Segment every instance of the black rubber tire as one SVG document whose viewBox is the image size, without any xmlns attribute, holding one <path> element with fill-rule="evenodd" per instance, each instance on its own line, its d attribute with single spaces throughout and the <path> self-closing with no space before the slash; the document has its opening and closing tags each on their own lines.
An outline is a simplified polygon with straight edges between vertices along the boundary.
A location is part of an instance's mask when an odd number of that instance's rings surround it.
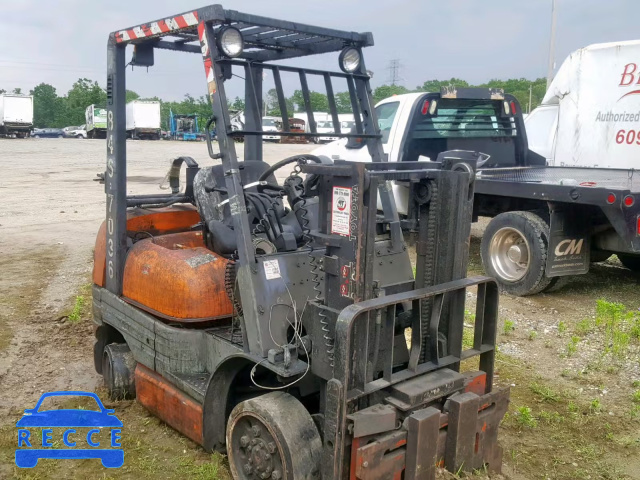
<svg viewBox="0 0 640 480">
<path fill-rule="evenodd" d="M 545 272 L 549 239 L 549 225 L 545 220 L 535 213 L 523 211 L 515 211 L 503 213 L 493 218 L 488 225 L 482 237 L 481 246 L 481 256 L 484 269 L 488 276 L 495 277 L 502 291 L 517 296 L 525 296 L 540 293 L 552 284 L 552 279 L 546 276 Z M 526 240 L 529 246 L 529 265 L 528 270 L 523 277 L 515 281 L 510 281 L 499 274 L 494 268 L 490 260 L 489 249 L 493 237 L 501 229 L 506 227 L 511 228 L 518 231 Z"/>
<path fill-rule="evenodd" d="M 640 255 L 626 254 L 618 253 L 617 255 L 619 259 L 623 266 L 630 270 L 634 272 L 640 272 Z"/>
<path fill-rule="evenodd" d="M 136 397 L 135 384 L 135 367 L 136 363 L 132 353 L 127 345 L 122 343 L 113 343 L 104 348 L 102 368 L 103 379 L 110 399 L 115 400 L 132 399 Z"/>
<path fill-rule="evenodd" d="M 260 442 L 265 443 L 271 441 L 263 434 L 249 438 L 259 443 L 241 448 L 238 443 L 245 422 L 263 425 L 274 440 L 275 447 L 270 455 L 278 455 L 275 461 L 268 460 L 270 465 L 280 462 L 282 470 L 279 478 L 286 480 L 317 480 L 321 478 L 320 464 L 323 448 L 318 430 L 311 416 L 304 406 L 295 397 L 283 392 L 272 392 L 239 403 L 232 411 L 227 423 L 226 442 L 230 468 L 234 479 L 243 480 L 259 478 L 256 471 L 246 472 L 242 467 L 248 463 L 248 459 L 257 457 L 252 453 L 247 456 L 247 448 L 251 449 L 261 447 Z M 270 471 L 268 478 L 273 478 Z"/>
</svg>

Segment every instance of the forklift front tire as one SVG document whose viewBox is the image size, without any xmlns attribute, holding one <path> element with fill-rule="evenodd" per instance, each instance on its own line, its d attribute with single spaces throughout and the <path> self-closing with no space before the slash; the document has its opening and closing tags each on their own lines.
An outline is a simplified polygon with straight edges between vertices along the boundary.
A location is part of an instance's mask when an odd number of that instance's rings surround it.
<svg viewBox="0 0 640 480">
<path fill-rule="evenodd" d="M 316 426 L 310 414 L 298 400 L 289 394 L 282 392 L 271 392 L 239 403 L 232 411 L 227 424 L 226 441 L 229 463 L 233 478 L 240 480 L 246 480 L 264 478 L 288 480 L 308 480 L 320 478 L 320 461 L 322 454 L 322 442 Z"/>
<path fill-rule="evenodd" d="M 102 368 L 102 372 L 105 386 L 111 400 L 133 399 L 136 395 L 135 386 L 135 370 L 136 362 L 128 346 L 122 343 L 115 343 L 106 346 L 104 350 Z"/>
<path fill-rule="evenodd" d="M 521 296 L 531 295 L 539 293 L 546 289 L 552 282 L 552 278 L 547 277 L 545 272 L 549 240 L 549 225 L 545 220 L 535 213 L 523 211 L 516 211 L 503 213 L 493 218 L 485 230 L 481 243 L 481 255 L 483 266 L 487 275 L 495 277 L 503 291 L 512 295 Z"/>
</svg>

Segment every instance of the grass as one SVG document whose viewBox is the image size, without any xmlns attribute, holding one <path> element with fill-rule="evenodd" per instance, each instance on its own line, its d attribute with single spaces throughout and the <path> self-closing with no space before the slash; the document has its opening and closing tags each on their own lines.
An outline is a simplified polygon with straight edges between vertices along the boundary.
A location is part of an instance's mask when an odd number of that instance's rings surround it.
<svg viewBox="0 0 640 480">
<path fill-rule="evenodd" d="M 579 340 L 580 342 L 580 337 L 573 335 L 570 340 L 567 346 L 566 351 L 566 356 L 569 357 L 574 356 L 577 352 L 578 346 Z"/>
<path fill-rule="evenodd" d="M 627 354 L 632 341 L 635 343 L 640 343 L 640 312 L 636 310 L 629 310 L 624 304 L 616 302 L 611 302 L 601 299 L 596 302 L 596 311 L 595 326 L 602 330 L 604 337 L 605 355 L 610 353 L 614 357 L 618 359 L 624 358 Z"/>
<path fill-rule="evenodd" d="M 632 399 L 633 403 L 640 404 L 640 390 L 635 390 L 632 395 Z"/>
<path fill-rule="evenodd" d="M 73 323 L 77 323 L 88 314 L 90 305 L 90 294 L 91 284 L 87 284 L 81 287 L 79 295 L 76 296 L 73 306 L 70 312 L 66 316 L 69 322 Z"/>
<path fill-rule="evenodd" d="M 522 427 L 531 428 L 536 428 L 538 425 L 537 419 L 533 416 L 531 407 L 526 406 L 522 406 L 517 409 L 516 416 L 516 423 Z"/>
<path fill-rule="evenodd" d="M 603 415 L 607 407 L 603 403 L 605 399 L 589 397 L 580 389 L 568 387 L 575 379 L 553 380 L 540 376 L 526 362 L 498 353 L 499 379 L 504 384 L 513 383 L 517 386 L 511 388 L 511 405 L 501 427 L 501 442 L 505 447 L 504 461 L 511 472 L 517 473 L 517 478 L 547 478 L 555 480 L 620 479 L 636 478 L 630 472 L 636 472 L 637 460 L 640 455 L 640 444 L 637 433 L 640 422 L 640 405 L 629 401 L 628 406 L 619 408 L 615 416 Z"/>
<path fill-rule="evenodd" d="M 505 320 L 503 328 L 503 332 L 505 335 L 509 335 L 511 333 L 515 331 L 515 324 L 513 321 L 506 319 L 508 320 Z"/>
<path fill-rule="evenodd" d="M 541 402 L 550 402 L 554 403 L 560 401 L 560 395 L 556 392 L 550 387 L 546 385 L 537 382 L 533 382 L 530 386 L 531 391 L 539 397 Z"/>
</svg>

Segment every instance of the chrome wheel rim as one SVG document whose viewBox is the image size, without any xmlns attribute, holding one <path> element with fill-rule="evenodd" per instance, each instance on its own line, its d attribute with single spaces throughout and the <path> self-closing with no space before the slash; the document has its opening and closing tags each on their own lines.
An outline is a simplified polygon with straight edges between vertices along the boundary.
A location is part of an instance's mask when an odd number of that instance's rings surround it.
<svg viewBox="0 0 640 480">
<path fill-rule="evenodd" d="M 530 262 L 530 250 L 528 242 L 521 232 L 513 228 L 506 227 L 497 231 L 492 238 L 489 248 L 489 253 L 491 264 L 494 270 L 501 279 L 510 282 L 515 282 L 523 278 L 528 273 Z"/>
</svg>

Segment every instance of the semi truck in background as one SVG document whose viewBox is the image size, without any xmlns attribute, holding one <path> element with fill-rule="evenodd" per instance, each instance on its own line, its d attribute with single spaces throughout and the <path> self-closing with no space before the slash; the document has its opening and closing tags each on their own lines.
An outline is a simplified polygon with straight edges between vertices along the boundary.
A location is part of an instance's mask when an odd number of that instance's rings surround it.
<svg viewBox="0 0 640 480">
<path fill-rule="evenodd" d="M 87 107 L 85 111 L 85 119 L 87 138 L 94 139 L 106 139 L 107 123 L 107 107 L 97 106 L 93 104 Z"/>
<path fill-rule="evenodd" d="M 525 122 L 530 149 L 544 157 L 549 166 L 640 169 L 640 40 L 630 41 L 590 45 L 574 52 L 564 61 L 551 84 L 540 106 L 533 110 Z"/>
<path fill-rule="evenodd" d="M 148 101 L 134 100 L 126 104 L 126 128 L 128 137 L 134 139 L 143 139 L 160 140 L 161 136 L 161 123 L 160 102 L 156 101 Z"/>
<path fill-rule="evenodd" d="M 33 126 L 33 96 L 10 94 L 0 94 L 0 136 L 19 138 L 25 138 L 29 137 Z"/>
<path fill-rule="evenodd" d="M 496 279 L 504 291 L 516 295 L 529 295 L 558 288 L 565 277 L 587 273 L 591 263 L 605 260 L 615 252 L 626 268 L 640 272 L 640 176 L 631 169 L 620 169 L 548 166 L 544 157 L 529 149 L 522 111 L 516 98 L 499 89 L 446 87 L 439 92 L 397 95 L 381 101 L 375 107 L 385 155 L 389 162 L 403 162 L 410 171 L 414 162 L 436 161 L 441 153 L 459 150 L 479 152 L 478 170 L 473 182 L 474 200 L 474 221 L 483 216 L 490 218 L 482 236 L 480 250 L 485 272 Z M 311 153 L 335 159 L 371 162 L 366 139 L 340 140 L 318 148 Z M 411 223 L 410 182 L 391 182 L 399 214 L 404 215 L 403 228 L 414 231 L 416 226 Z M 447 192 L 425 191 L 425 196 L 436 202 Z M 570 157 L 558 164 L 571 164 Z"/>
</svg>

